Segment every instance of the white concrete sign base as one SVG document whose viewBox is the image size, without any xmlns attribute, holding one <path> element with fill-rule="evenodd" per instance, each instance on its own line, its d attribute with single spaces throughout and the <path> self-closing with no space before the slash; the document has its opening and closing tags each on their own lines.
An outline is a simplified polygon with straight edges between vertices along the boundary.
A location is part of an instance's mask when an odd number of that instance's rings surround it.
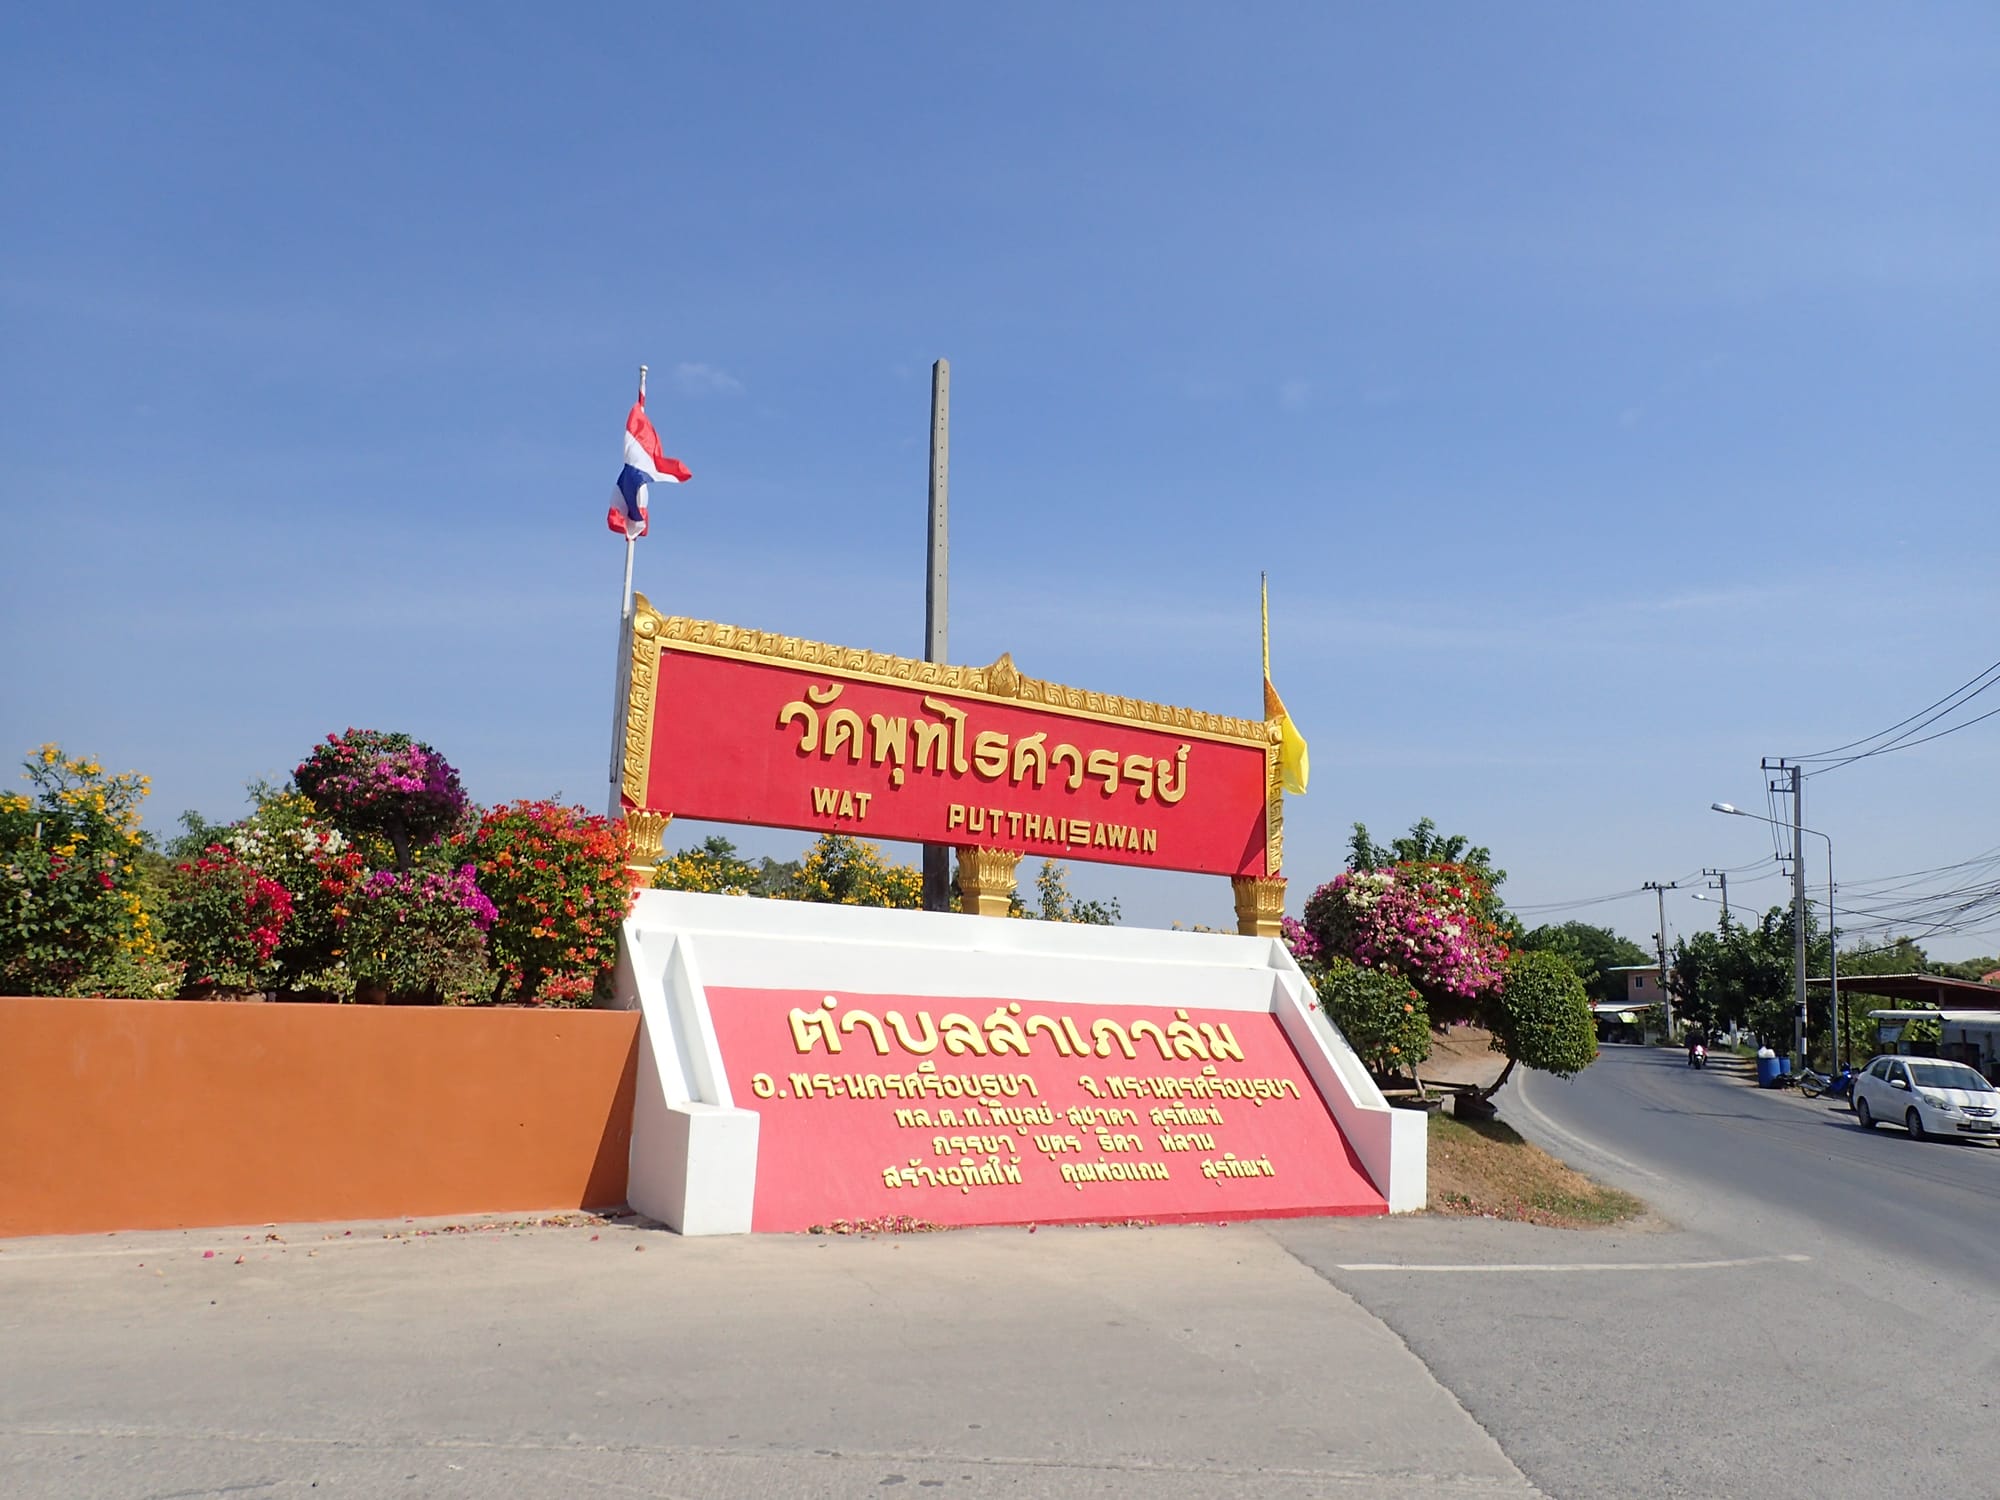
<svg viewBox="0 0 2000 1500">
<path fill-rule="evenodd" d="M 624 926 L 614 1004 L 642 1012 L 628 1196 L 632 1208 L 686 1235 L 749 1232 L 756 1193 L 760 1114 L 732 1096 L 707 989 L 818 990 L 884 996 L 1088 1004 L 1114 1015 L 1118 1007 L 1190 1008 L 1272 1015 L 1390 1213 L 1420 1210 L 1426 1202 L 1426 1117 L 1389 1106 L 1356 1055 L 1320 1009 L 1302 972 L 1278 941 L 1212 934 L 1063 924 L 652 891 L 640 893 Z"/>
</svg>

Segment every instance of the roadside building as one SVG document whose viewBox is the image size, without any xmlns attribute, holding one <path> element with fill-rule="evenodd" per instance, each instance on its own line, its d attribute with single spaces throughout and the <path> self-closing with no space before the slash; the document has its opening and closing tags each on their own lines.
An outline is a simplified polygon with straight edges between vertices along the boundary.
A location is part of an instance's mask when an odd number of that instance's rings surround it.
<svg viewBox="0 0 2000 1500">
<path fill-rule="evenodd" d="M 1843 1008 L 1851 1006 L 1850 996 L 1886 997 L 1893 1004 L 1873 1007 L 1878 1051 L 1938 1057 L 1968 1064 L 2000 1084 L 2000 985 L 1931 974 L 1857 976 L 1842 983 Z M 1808 979 L 1809 988 L 1827 990 L 1828 978 Z M 1929 1027 L 1915 1023 L 1936 1022 L 1935 1040 Z"/>
<path fill-rule="evenodd" d="M 1658 1041 L 1664 1034 L 1664 1005 L 1667 995 L 1661 981 L 1661 968 L 1656 964 L 1609 966 L 1603 973 L 1623 979 L 1625 997 L 1618 1001 L 1595 1003 L 1591 1006 L 1599 1043 Z"/>
</svg>

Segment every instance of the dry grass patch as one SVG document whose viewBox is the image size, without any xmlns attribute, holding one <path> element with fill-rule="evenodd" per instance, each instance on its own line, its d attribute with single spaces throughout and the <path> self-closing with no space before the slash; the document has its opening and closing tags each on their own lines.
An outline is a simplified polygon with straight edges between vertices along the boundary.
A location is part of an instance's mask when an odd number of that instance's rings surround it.
<svg viewBox="0 0 2000 1500">
<path fill-rule="evenodd" d="M 1429 1120 L 1429 1210 L 1441 1214 L 1496 1218 L 1564 1228 L 1603 1227 L 1636 1218 L 1646 1212 L 1646 1205 L 1633 1195 L 1598 1183 L 1526 1141 L 1501 1121 L 1467 1121 L 1440 1114 Z"/>
</svg>

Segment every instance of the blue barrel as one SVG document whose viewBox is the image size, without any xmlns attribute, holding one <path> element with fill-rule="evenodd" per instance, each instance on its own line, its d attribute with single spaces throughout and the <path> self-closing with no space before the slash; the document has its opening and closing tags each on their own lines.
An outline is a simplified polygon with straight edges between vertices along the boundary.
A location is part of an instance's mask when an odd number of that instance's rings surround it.
<svg viewBox="0 0 2000 1500">
<path fill-rule="evenodd" d="M 1789 1060 L 1773 1057 L 1761 1057 L 1755 1058 L 1757 1083 L 1760 1088 L 1771 1088 L 1776 1086 L 1776 1081 L 1780 1074 L 1780 1064 Z"/>
<path fill-rule="evenodd" d="M 1778 1074 L 1782 1077 L 1790 1076 L 1792 1072 L 1791 1059 L 1788 1054 L 1778 1058 Z"/>
</svg>

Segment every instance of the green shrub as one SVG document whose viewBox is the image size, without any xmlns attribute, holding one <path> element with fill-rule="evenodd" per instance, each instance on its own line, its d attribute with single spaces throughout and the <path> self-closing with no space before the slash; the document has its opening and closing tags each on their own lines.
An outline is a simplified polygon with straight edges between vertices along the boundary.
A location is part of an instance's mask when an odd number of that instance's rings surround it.
<svg viewBox="0 0 2000 1500">
<path fill-rule="evenodd" d="M 1370 1069 L 1379 1076 L 1413 1069 L 1428 1056 L 1430 1037 L 1429 1018 L 1420 995 L 1405 979 L 1388 971 L 1362 967 L 1345 958 L 1332 957 L 1313 973 L 1318 999 L 1329 1018 Z"/>
<path fill-rule="evenodd" d="M 1561 1077 L 1571 1077 L 1595 1060 L 1597 1053 L 1594 1023 L 1585 987 L 1567 961 L 1553 951 L 1517 953 L 1508 960 L 1499 992 L 1486 1003 L 1487 1024 L 1494 1034 L 1493 1048 L 1509 1057 L 1508 1071 L 1516 1063 Z"/>
<path fill-rule="evenodd" d="M 123 959 L 163 960 L 140 890 L 139 804 L 146 795 L 147 779 L 135 773 L 109 775 L 96 760 L 69 756 L 53 743 L 41 746 L 23 765 L 34 794 L 0 792 L 0 992 L 54 995 L 101 991 L 98 985 Z"/>
</svg>

